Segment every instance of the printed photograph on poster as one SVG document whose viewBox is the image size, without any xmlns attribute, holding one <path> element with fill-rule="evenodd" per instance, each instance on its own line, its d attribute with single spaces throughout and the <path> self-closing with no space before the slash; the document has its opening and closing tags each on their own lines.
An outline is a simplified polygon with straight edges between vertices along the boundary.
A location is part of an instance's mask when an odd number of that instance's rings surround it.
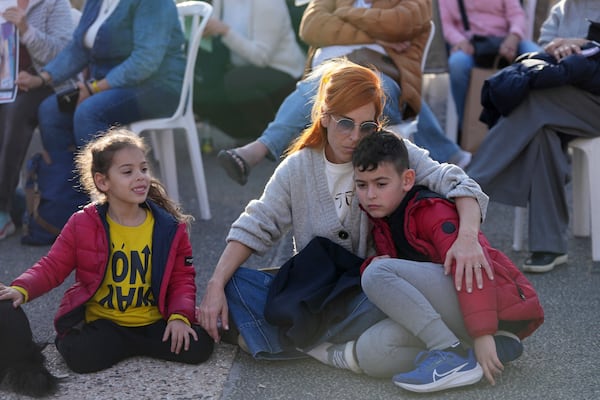
<svg viewBox="0 0 600 400">
<path fill-rule="evenodd" d="M 18 53 L 19 49 L 18 40 L 18 32 L 15 26 L 3 19 L 0 14 L 0 103 L 13 102 L 17 93 L 17 87 L 15 84 L 18 72 Z M 0 11 L 4 11 L 6 8 L 16 6 L 16 0 L 0 0 Z"/>
</svg>

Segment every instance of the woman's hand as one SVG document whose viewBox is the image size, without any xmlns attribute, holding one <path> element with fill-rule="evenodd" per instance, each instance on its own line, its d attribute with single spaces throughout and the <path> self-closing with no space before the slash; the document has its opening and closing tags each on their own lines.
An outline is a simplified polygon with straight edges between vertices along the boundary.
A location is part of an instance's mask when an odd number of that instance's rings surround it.
<svg viewBox="0 0 600 400">
<path fill-rule="evenodd" d="M 185 351 L 189 350 L 190 336 L 192 336 L 196 342 L 198 339 L 197 334 L 194 329 L 189 326 L 183 321 L 179 319 L 174 319 L 168 322 L 162 339 L 164 343 L 171 337 L 171 351 L 176 354 L 179 354 L 182 348 Z"/>
<path fill-rule="evenodd" d="M 13 288 L 9 286 L 5 286 L 4 284 L 0 283 L 0 300 L 11 300 L 13 307 L 17 308 L 19 306 L 25 301 L 24 297 L 22 293 Z"/>
<path fill-rule="evenodd" d="M 25 34 L 28 29 L 28 24 L 25 10 L 18 7 L 9 7 L 2 13 L 2 17 L 9 22 L 13 23 L 17 28 L 21 35 Z"/>
<path fill-rule="evenodd" d="M 90 91 L 89 85 L 86 85 L 83 81 L 79 81 L 76 83 L 79 90 L 79 93 L 77 105 L 81 104 L 81 103 L 92 95 Z"/>
<path fill-rule="evenodd" d="M 42 79 L 39 76 L 31 74 L 25 71 L 20 71 L 15 82 L 19 89 L 27 92 L 27 91 L 41 87 L 44 83 Z"/>
<path fill-rule="evenodd" d="M 499 55 L 506 59 L 507 61 L 512 62 L 516 57 L 519 44 L 521 39 L 517 34 L 511 33 L 505 39 L 501 45 L 499 51 Z"/>
<path fill-rule="evenodd" d="M 224 286 L 219 284 L 215 281 L 211 280 L 208 284 L 204 295 L 200 305 L 196 310 L 196 319 L 200 324 L 216 342 L 220 341 L 218 322 L 220 320 L 222 325 L 225 330 L 229 330 L 228 317 L 228 306 L 224 290 Z"/>
<path fill-rule="evenodd" d="M 230 29 L 228 25 L 218 19 L 214 18 L 210 18 L 208 21 L 203 33 L 203 36 L 221 36 L 226 34 Z"/>
<path fill-rule="evenodd" d="M 572 38 L 556 38 L 545 46 L 544 49 L 548 54 L 552 55 L 559 61 L 568 56 L 573 54 L 577 54 L 581 53 L 581 47 L 588 43 L 588 39 Z"/>
<path fill-rule="evenodd" d="M 492 335 L 484 335 L 474 339 L 474 349 L 477 360 L 481 366 L 485 377 L 491 385 L 495 385 L 495 378 L 501 374 L 504 368 L 497 356 L 497 352 L 494 339 Z"/>
<path fill-rule="evenodd" d="M 453 53 L 460 50 L 467 54 L 472 55 L 474 54 L 474 48 L 472 44 L 471 44 L 469 40 L 464 40 L 460 42 L 451 47 L 451 53 Z"/>
<path fill-rule="evenodd" d="M 456 264 L 454 277 L 456 290 L 460 291 L 462 287 L 462 281 L 464 276 L 466 290 L 470 293 L 473 287 L 473 276 L 475 276 L 475 280 L 479 289 L 483 288 L 482 268 L 487 274 L 489 279 L 493 281 L 493 272 L 486 258 L 478 239 L 480 224 L 481 214 L 478 201 L 471 197 L 456 197 L 455 202 L 460 221 L 457 238 L 447 252 L 444 264 L 444 271 L 446 275 L 452 273 L 452 265 Z"/>
<path fill-rule="evenodd" d="M 389 42 L 381 40 L 376 40 L 375 42 L 381 46 L 391 49 L 393 51 L 398 54 L 402 53 L 408 49 L 411 45 L 411 41 L 397 42 Z"/>
</svg>

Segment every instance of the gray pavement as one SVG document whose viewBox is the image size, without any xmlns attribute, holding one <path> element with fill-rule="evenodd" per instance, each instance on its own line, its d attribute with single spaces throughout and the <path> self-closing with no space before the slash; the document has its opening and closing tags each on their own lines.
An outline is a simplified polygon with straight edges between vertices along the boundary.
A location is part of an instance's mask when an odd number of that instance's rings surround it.
<svg viewBox="0 0 600 400">
<path fill-rule="evenodd" d="M 380 380 L 330 368 L 312 360 L 282 361 L 275 362 L 255 361 L 234 346 L 219 344 L 208 363 L 195 367 L 140 358 L 125 361 L 106 371 L 82 376 L 68 371 L 51 343 L 46 350 L 49 366 L 55 373 L 66 376 L 55 399 L 356 399 L 600 399 L 600 387 L 595 373 L 600 366 L 600 267 L 592 268 L 590 238 L 572 238 L 569 244 L 569 263 L 543 275 L 528 275 L 538 292 L 546 313 L 546 322 L 525 343 L 525 352 L 521 358 L 507 367 L 494 388 L 484 381 L 470 387 L 433 394 L 414 395 L 396 387 L 388 380 Z M 225 244 L 224 239 L 230 225 L 250 199 L 257 197 L 276 165 L 267 161 L 253 170 L 248 184 L 242 187 L 231 181 L 218 166 L 215 154 L 203 156 L 213 217 L 210 221 L 198 220 L 193 224 L 191 237 L 198 274 L 199 298 Z M 7 283 L 47 252 L 48 247 L 29 247 L 20 245 L 18 234 L 0 242 L 0 282 Z M 491 203 L 483 229 L 493 245 L 504 251 L 519 265 L 527 253 L 512 251 L 513 208 Z M 72 277 L 60 287 L 24 307 L 37 340 L 52 343 L 54 335 L 52 320 L 62 294 L 72 281 Z M 180 189 L 184 209 L 198 215 L 192 176 L 182 134 L 178 135 L 176 143 L 180 156 L 178 161 Z M 262 258 L 252 256 L 248 264 L 253 267 L 266 267 L 278 264 L 291 250 L 291 244 L 287 243 Z M 0 386 L 0 399 L 16 399 L 23 398 L 7 392 Z M 215 147 L 225 147 L 232 144 L 222 137 L 215 137 Z"/>
</svg>

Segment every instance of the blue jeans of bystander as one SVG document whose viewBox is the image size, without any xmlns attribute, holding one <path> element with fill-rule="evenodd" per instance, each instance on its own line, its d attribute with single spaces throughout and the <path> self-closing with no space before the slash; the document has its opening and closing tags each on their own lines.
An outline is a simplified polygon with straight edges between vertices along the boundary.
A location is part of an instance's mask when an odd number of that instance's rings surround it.
<svg viewBox="0 0 600 400">
<path fill-rule="evenodd" d="M 61 151 L 73 146 L 80 147 L 89 141 L 99 133 L 115 125 L 125 125 L 138 120 L 171 116 L 174 111 L 179 100 L 179 94 L 157 84 L 148 83 L 135 87 L 113 88 L 89 97 L 79 104 L 74 113 L 59 112 L 56 96 L 51 96 L 45 99 L 41 104 L 38 111 L 40 130 L 44 148 L 49 151 Z"/>
</svg>

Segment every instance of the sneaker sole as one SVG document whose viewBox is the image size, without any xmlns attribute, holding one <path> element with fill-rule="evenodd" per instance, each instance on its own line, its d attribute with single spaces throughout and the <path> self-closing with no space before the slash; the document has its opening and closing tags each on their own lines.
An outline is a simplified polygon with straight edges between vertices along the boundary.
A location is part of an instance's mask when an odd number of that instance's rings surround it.
<svg viewBox="0 0 600 400">
<path fill-rule="evenodd" d="M 465 372 L 460 372 L 434 382 L 427 384 L 418 385 L 399 382 L 394 381 L 394 384 L 406 390 L 419 393 L 423 393 L 439 391 L 474 384 L 480 381 L 483 376 L 483 371 L 480 365 L 478 363 L 475 368 Z"/>
<path fill-rule="evenodd" d="M 568 260 L 568 255 L 564 254 L 555 258 L 553 262 L 545 265 L 533 265 L 523 264 L 523 271 L 527 272 L 540 273 L 548 272 L 554 269 L 555 266 L 566 263 Z"/>
</svg>

